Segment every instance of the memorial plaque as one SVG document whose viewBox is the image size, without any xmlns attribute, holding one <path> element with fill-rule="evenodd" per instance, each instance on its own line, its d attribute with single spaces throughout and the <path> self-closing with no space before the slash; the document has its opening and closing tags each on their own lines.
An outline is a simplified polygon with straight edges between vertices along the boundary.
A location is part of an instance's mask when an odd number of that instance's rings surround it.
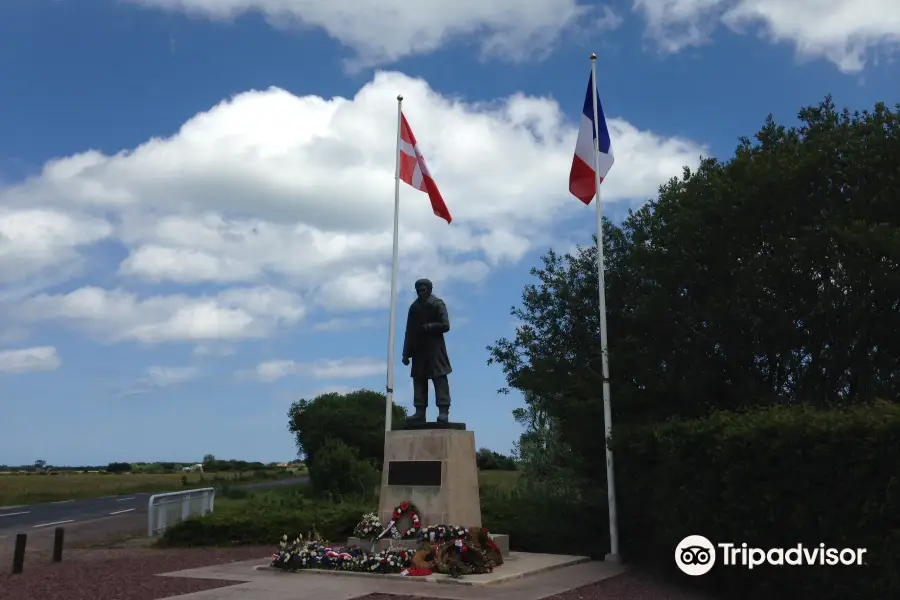
<svg viewBox="0 0 900 600">
<path fill-rule="evenodd" d="M 442 483 L 442 461 L 389 461 L 388 466 L 388 475 L 387 486 L 427 486 L 440 487 Z"/>
</svg>

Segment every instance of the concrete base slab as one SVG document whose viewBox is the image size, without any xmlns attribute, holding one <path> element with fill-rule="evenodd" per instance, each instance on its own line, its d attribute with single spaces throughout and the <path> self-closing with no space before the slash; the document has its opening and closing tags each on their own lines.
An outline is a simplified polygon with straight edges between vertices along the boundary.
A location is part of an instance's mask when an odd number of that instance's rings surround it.
<svg viewBox="0 0 900 600">
<path fill-rule="evenodd" d="M 429 576 L 410 577 L 397 574 L 371 574 L 367 573 L 311 569 L 286 573 L 294 575 L 322 575 L 326 576 L 376 578 L 409 582 L 465 585 L 466 586 L 479 586 L 494 585 L 536 574 L 589 561 L 589 557 L 512 552 L 503 564 L 490 573 L 453 578 L 447 575 L 435 573 Z M 282 571 L 269 566 L 257 566 L 259 570 Z"/>
<path fill-rule="evenodd" d="M 430 598 L 452 600 L 538 600 L 621 574 L 625 570 L 622 566 L 600 561 L 587 561 L 581 557 L 544 558 L 550 556 L 513 552 L 514 558 L 491 574 L 482 576 L 470 576 L 451 582 L 459 585 L 448 585 L 432 577 L 404 577 L 396 575 L 355 574 L 308 570 L 291 573 L 268 568 L 270 559 L 247 561 L 169 573 L 162 576 L 234 581 L 235 585 L 173 597 L 182 600 L 293 600 L 302 592 L 302 597 L 320 600 L 345 600 L 373 593 L 382 593 L 398 595 L 426 595 Z"/>
</svg>

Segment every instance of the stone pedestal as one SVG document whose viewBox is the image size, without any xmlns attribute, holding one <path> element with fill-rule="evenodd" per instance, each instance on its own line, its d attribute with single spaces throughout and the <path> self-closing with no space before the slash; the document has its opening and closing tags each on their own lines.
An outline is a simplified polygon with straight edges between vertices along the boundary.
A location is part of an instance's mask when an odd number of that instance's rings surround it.
<svg viewBox="0 0 900 600">
<path fill-rule="evenodd" d="M 385 453 L 378 516 L 385 525 L 390 522 L 394 508 L 405 500 L 418 507 L 422 527 L 441 524 L 456 525 L 469 528 L 482 526 L 474 433 L 450 427 L 390 431 L 386 433 Z M 400 522 L 405 528 L 410 523 Z"/>
</svg>

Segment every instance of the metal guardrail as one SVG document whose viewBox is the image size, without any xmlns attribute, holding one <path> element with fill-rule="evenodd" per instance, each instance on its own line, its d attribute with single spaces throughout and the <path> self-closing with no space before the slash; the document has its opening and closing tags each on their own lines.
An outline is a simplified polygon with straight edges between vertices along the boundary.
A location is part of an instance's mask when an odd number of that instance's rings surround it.
<svg viewBox="0 0 900 600">
<path fill-rule="evenodd" d="M 156 494 L 150 497 L 148 503 L 148 536 L 152 537 L 162 533 L 169 526 L 193 516 L 198 516 L 210 513 L 214 511 L 215 488 L 210 487 L 199 489 Z"/>
</svg>

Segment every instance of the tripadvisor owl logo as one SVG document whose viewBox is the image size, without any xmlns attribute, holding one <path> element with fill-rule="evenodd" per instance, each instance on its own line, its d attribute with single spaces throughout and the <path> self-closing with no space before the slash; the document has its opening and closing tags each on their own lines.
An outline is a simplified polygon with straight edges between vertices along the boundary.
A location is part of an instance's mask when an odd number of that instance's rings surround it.
<svg viewBox="0 0 900 600">
<path fill-rule="evenodd" d="M 697 535 L 690 535 L 683 539 L 677 546 L 675 552 L 675 561 L 680 570 L 689 576 L 699 576 L 708 573 L 716 563 L 716 550 L 712 542 L 703 536 Z"/>
<path fill-rule="evenodd" d="M 676 566 L 684 573 L 691 576 L 699 576 L 708 573 L 719 559 L 719 564 L 724 567 L 742 567 L 750 570 L 765 565 L 780 566 L 861 566 L 865 564 L 866 548 L 844 548 L 828 547 L 824 542 L 812 547 L 800 544 L 790 547 L 764 549 L 750 546 L 746 543 L 723 543 L 713 544 L 708 538 L 698 535 L 689 535 L 676 546 L 675 555 Z"/>
</svg>

